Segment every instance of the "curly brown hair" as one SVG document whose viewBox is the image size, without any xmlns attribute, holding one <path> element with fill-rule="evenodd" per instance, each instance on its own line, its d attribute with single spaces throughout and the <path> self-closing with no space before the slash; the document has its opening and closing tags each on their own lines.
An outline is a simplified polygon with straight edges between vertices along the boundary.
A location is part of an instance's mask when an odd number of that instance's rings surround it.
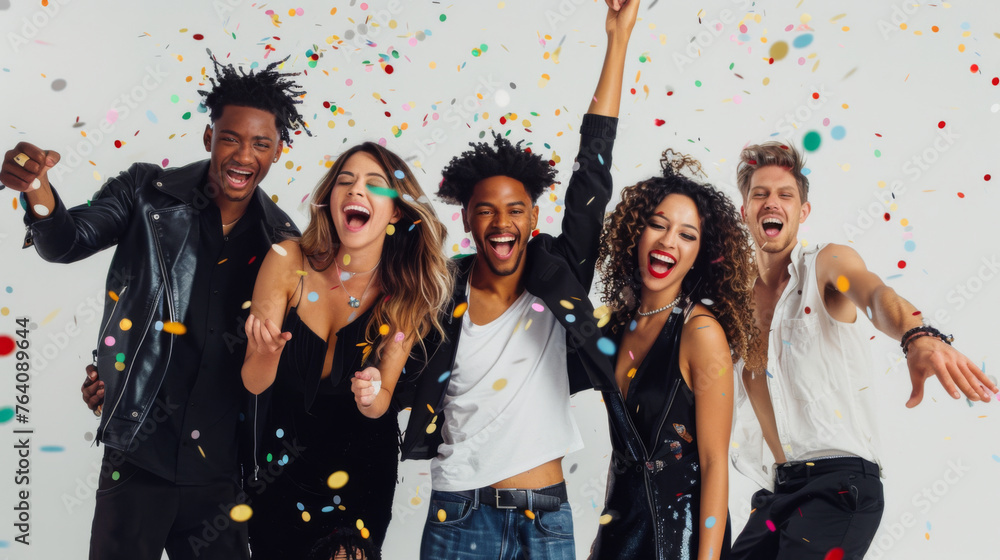
<svg viewBox="0 0 1000 560">
<path fill-rule="evenodd" d="M 681 292 L 688 301 L 711 300 L 709 306 L 723 328 L 730 345 L 734 361 L 743 357 L 748 367 L 757 368 L 767 360 L 751 341 L 758 334 L 753 317 L 753 282 L 757 273 L 749 234 L 743 224 L 739 213 L 728 197 L 710 185 L 693 180 L 681 173 L 702 174 L 701 164 L 692 157 L 667 149 L 661 156 L 662 176 L 654 177 L 622 189 L 621 201 L 605 219 L 599 252 L 597 267 L 602 279 L 602 301 L 612 309 L 612 330 L 619 331 L 632 319 L 639 306 L 641 278 L 638 268 L 638 241 L 655 209 L 668 194 L 682 194 L 694 202 L 701 220 L 701 245 L 692 270 L 682 279 Z"/>
</svg>

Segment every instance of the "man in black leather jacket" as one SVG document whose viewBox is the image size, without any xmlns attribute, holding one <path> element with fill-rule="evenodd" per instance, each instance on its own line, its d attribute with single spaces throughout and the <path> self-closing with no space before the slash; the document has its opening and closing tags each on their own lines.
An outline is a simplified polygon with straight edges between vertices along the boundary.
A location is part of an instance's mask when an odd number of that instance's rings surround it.
<svg viewBox="0 0 1000 560">
<path fill-rule="evenodd" d="M 261 72 L 244 74 L 214 60 L 217 78 L 204 101 L 212 119 L 202 138 L 211 159 L 171 169 L 139 162 L 106 183 L 90 202 L 68 210 L 49 183 L 46 172 L 59 162 L 59 154 L 22 142 L 6 153 L 0 175 L 3 185 L 21 192 L 27 228 L 25 243 L 50 262 L 71 263 L 116 245 L 106 284 L 107 298 L 95 359 L 101 376 L 94 399 L 105 401 L 97 438 L 105 444 L 90 550 L 90 559 L 159 559 L 165 549 L 171 558 L 249 558 L 246 528 L 237 506 L 241 501 L 237 452 L 239 423 L 246 410 L 240 371 L 245 351 L 242 303 L 250 299 L 257 270 L 273 243 L 298 233 L 291 221 L 257 186 L 291 140 L 288 130 L 304 124 L 295 106 L 302 92 L 271 65 Z"/>
</svg>

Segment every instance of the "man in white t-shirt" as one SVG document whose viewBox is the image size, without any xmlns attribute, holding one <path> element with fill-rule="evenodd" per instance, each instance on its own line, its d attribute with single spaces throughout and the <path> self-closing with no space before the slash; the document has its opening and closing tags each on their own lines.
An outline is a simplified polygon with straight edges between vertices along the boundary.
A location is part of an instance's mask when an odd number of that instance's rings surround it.
<svg viewBox="0 0 1000 560">
<path fill-rule="evenodd" d="M 587 296 L 593 278 L 603 216 L 612 191 L 610 169 L 628 40 L 636 18 L 638 0 L 609 2 L 606 23 L 608 46 L 596 92 L 580 128 L 580 151 L 566 193 L 561 235 L 555 237 L 535 232 L 539 209 L 534 202 L 554 183 L 555 170 L 546 159 L 496 134 L 493 143 L 471 143 L 473 149 L 454 158 L 443 172 L 439 198 L 462 206 L 463 224 L 475 243 L 477 254 L 460 259 L 445 343 L 441 343 L 422 373 L 412 401 L 412 410 L 402 447 L 403 459 L 431 458 L 432 494 L 420 550 L 421 559 L 464 558 L 575 558 L 572 517 L 562 471 L 562 457 L 583 445 L 570 411 L 570 393 L 587 388 L 614 390 L 608 357 L 601 351 L 599 322 Z"/>
<path fill-rule="evenodd" d="M 913 388 L 906 407 L 914 407 L 922 401 L 924 380 L 935 375 L 954 399 L 964 393 L 971 401 L 990 401 L 998 388 L 969 360 L 950 345 L 952 338 L 923 323 L 921 313 L 867 268 L 857 252 L 843 245 L 827 244 L 804 246 L 797 241 L 798 226 L 809 216 L 808 180 L 802 172 L 803 159 L 793 147 L 772 142 L 743 149 L 737 180 L 743 199 L 742 213 L 754 239 L 759 275 L 755 284 L 755 320 L 768 356 L 766 372 L 743 370 L 737 384 L 733 460 L 738 469 L 765 488 L 752 497 L 753 512 L 733 546 L 731 559 L 779 559 L 820 558 L 837 548 L 836 558 L 862 559 L 878 527 L 884 506 L 874 426 L 874 394 L 862 390 L 871 384 L 874 370 L 867 338 L 857 322 L 859 308 L 881 332 L 901 341 Z"/>
</svg>

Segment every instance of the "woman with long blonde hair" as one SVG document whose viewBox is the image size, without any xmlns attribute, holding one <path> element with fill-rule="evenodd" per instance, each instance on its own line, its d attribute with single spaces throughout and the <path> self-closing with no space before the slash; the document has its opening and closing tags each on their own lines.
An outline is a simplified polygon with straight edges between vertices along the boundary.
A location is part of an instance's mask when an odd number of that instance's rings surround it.
<svg viewBox="0 0 1000 560">
<path fill-rule="evenodd" d="M 261 266 L 245 328 L 249 341 L 242 376 L 245 387 L 254 394 L 270 393 L 270 413 L 264 429 L 250 494 L 254 513 L 249 526 L 255 558 L 304 558 L 314 543 L 338 527 L 361 525 L 361 534 L 381 547 L 390 518 L 397 470 L 398 432 L 396 414 L 385 414 L 410 352 L 433 332 L 443 331 L 437 313 L 451 293 L 451 271 L 441 248 L 447 233 L 406 164 L 395 153 L 368 141 L 349 149 L 336 160 L 313 194 L 310 223 L 301 238 L 276 244 Z M 357 399 L 351 385 L 359 388 Z"/>
</svg>

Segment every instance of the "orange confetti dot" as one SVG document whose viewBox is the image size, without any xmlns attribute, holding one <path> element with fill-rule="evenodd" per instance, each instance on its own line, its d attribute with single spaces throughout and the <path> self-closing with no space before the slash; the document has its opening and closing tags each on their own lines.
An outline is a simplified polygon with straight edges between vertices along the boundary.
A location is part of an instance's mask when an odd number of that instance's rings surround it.
<svg viewBox="0 0 1000 560">
<path fill-rule="evenodd" d="M 939 32 L 939 27 L 935 25 L 936 26 L 932 26 L 931 31 L 935 33 Z"/>
<path fill-rule="evenodd" d="M 845 292 L 849 290 L 850 286 L 850 282 L 846 277 L 841 275 L 837 278 L 836 285 L 837 289 L 841 292 Z"/>
<path fill-rule="evenodd" d="M 463 302 L 456 306 L 453 312 L 453 316 L 456 318 L 462 317 L 466 311 L 468 307 L 468 302 Z"/>
<path fill-rule="evenodd" d="M 964 198 L 965 196 L 963 192 L 958 192 L 957 195 L 960 198 Z"/>
<path fill-rule="evenodd" d="M 171 321 L 163 324 L 162 330 L 167 333 L 177 335 L 182 335 L 186 333 L 186 326 L 181 323 Z"/>
</svg>

